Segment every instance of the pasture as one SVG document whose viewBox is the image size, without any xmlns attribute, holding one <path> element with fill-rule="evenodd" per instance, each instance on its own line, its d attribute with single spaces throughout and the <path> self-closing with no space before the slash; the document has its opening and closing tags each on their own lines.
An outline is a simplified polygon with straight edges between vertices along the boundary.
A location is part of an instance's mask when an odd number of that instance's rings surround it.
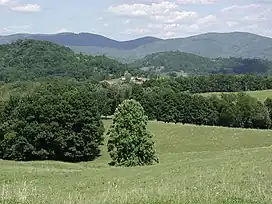
<svg viewBox="0 0 272 204">
<path fill-rule="evenodd" d="M 108 167 L 109 156 L 104 145 L 102 156 L 93 162 L 75 164 L 49 161 L 27 162 L 0 161 L 1 170 L 0 179 L 0 203 L 15 204 L 19 203 L 36 204 L 90 204 L 136 204 L 140 203 L 155 204 L 255 204 L 272 204 L 272 132 L 268 130 L 258 130 L 236 129 L 175 124 L 167 124 L 159 122 L 149 122 L 148 129 L 153 133 L 157 151 L 161 162 L 154 166 L 124 168 Z M 105 128 L 109 127 L 111 121 L 105 121 Z"/>
<path fill-rule="evenodd" d="M 265 98 L 272 98 L 272 90 L 260 90 L 258 91 L 247 91 L 246 93 L 253 97 L 255 97 L 259 100 L 263 102 L 267 99 Z M 203 93 L 200 95 L 207 96 L 215 94 L 221 94 L 221 92 L 211 92 L 207 93 Z M 226 92 L 229 93 L 231 92 Z"/>
</svg>

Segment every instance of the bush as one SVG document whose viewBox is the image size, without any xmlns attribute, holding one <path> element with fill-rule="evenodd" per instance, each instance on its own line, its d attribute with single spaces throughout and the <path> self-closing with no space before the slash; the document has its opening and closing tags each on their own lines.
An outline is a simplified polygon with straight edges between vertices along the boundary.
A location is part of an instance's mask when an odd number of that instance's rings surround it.
<svg viewBox="0 0 272 204">
<path fill-rule="evenodd" d="M 97 110 L 97 104 L 93 96 L 93 93 L 84 91 L 59 89 L 57 86 L 49 86 L 40 88 L 33 93 L 23 97 L 11 97 L 5 108 L 2 118 L 0 142 L 0 158 L 10 160 L 21 160 L 25 161 L 32 160 L 54 160 L 74 162 L 87 161 L 93 160 L 100 155 L 99 145 L 103 143 L 103 136 L 104 128 Z"/>
<path fill-rule="evenodd" d="M 147 117 L 144 113 L 144 110 L 140 103 L 134 100 L 126 100 L 117 107 L 114 115 L 113 122 L 108 132 L 109 137 L 108 146 L 108 151 L 112 160 L 111 165 L 120 166 L 124 166 L 151 165 L 159 161 L 155 154 L 154 143 L 152 140 L 152 135 L 147 132 Z"/>
</svg>

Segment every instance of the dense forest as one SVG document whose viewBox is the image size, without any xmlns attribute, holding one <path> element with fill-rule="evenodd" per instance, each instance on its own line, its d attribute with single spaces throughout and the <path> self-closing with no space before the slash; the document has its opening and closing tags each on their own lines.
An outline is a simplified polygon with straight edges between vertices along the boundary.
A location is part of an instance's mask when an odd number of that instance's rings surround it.
<svg viewBox="0 0 272 204">
<path fill-rule="evenodd" d="M 265 75 L 255 75 L 251 74 L 241 75 L 228 75 L 218 74 L 216 75 L 192 76 L 185 77 L 165 78 L 161 77 L 153 78 L 143 84 L 144 88 L 151 87 L 157 87 L 162 88 L 166 87 L 178 92 L 202 93 L 209 92 L 231 92 L 250 91 L 263 90 L 272 88 L 272 77 Z"/>
<path fill-rule="evenodd" d="M 120 77 L 126 70 L 135 75 L 142 73 L 135 69 L 127 69 L 126 65 L 103 56 L 96 57 L 73 53 L 70 49 L 48 42 L 29 40 L 21 40 L 9 45 L 0 46 L 0 74 L 2 82 L 0 89 L 0 159 L 21 160 L 57 160 L 75 162 L 93 160 L 100 156 L 100 146 L 103 142 L 104 127 L 101 118 L 113 115 L 118 105 L 127 99 L 133 99 L 140 103 L 149 119 L 167 122 L 186 123 L 200 125 L 211 125 L 231 127 L 267 129 L 272 128 L 272 100 L 268 99 L 263 103 L 244 93 L 244 91 L 272 89 L 272 76 L 266 75 L 240 74 L 220 74 L 179 77 L 152 76 L 149 80 L 139 84 L 128 80 L 118 83 L 110 83 L 103 79 Z M 205 97 L 199 94 L 204 92 L 241 92 L 237 93 L 227 93 L 216 96 L 209 96 Z M 253 68 L 258 70 L 258 63 L 256 63 Z M 236 62 L 235 59 L 228 63 Z"/>
<path fill-rule="evenodd" d="M 114 77 L 120 77 L 127 69 L 125 65 L 115 60 L 102 56 L 91 56 L 80 54 L 76 54 L 69 48 L 45 41 L 23 40 L 19 40 L 9 45 L 4 45 L 0 46 L 0 55 L 2 63 L 0 65 L 0 80 L 4 82 L 11 82 L 21 80 L 31 80 L 42 77 L 55 76 L 67 76 L 79 79 L 88 79 L 101 80 L 110 75 Z"/>
<path fill-rule="evenodd" d="M 212 74 L 269 74 L 272 70 L 272 62 L 267 60 L 261 59 L 237 58 L 232 57 L 228 58 L 213 58 L 215 59 L 200 56 L 193 54 L 176 51 L 172 51 L 168 52 L 155 53 L 145 56 L 144 58 L 137 60 L 134 63 L 130 64 L 130 67 L 135 68 L 139 68 L 143 70 L 146 70 L 152 73 L 157 74 L 183 75 L 185 74 L 189 75 Z"/>
</svg>

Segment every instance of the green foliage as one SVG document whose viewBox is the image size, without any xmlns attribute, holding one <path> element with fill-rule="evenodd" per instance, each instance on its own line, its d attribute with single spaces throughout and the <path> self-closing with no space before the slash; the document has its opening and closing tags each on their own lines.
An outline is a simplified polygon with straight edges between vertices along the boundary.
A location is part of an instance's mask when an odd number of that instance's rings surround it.
<svg viewBox="0 0 272 204">
<path fill-rule="evenodd" d="M 41 77 L 56 76 L 64 76 L 73 77 L 79 79 L 90 79 L 101 80 L 110 75 L 117 77 L 121 76 L 126 69 L 125 65 L 104 56 L 89 56 L 81 54 L 76 54 L 69 48 L 45 41 L 27 40 L 19 40 L 7 46 L 0 46 L 0 80 L 7 82 L 11 82 L 21 80 L 33 80 Z"/>
<path fill-rule="evenodd" d="M 146 69 L 150 72 L 159 73 L 157 74 L 164 73 L 168 73 L 172 75 L 176 72 L 182 74 L 183 72 L 188 73 L 192 73 L 197 74 L 206 73 L 214 68 L 214 63 L 211 59 L 203 57 L 193 54 L 176 51 L 170 51 L 172 52 L 167 52 L 155 53 L 146 56 L 142 59 L 136 61 L 132 64 L 130 66 L 138 68 Z"/>
<path fill-rule="evenodd" d="M 158 87 L 162 88 L 166 87 L 173 90 L 175 92 L 183 92 L 187 91 L 193 93 L 218 92 L 231 92 L 250 91 L 272 89 L 272 76 L 255 75 L 251 74 L 243 75 L 231 75 L 215 74 L 217 75 L 195 76 L 184 77 L 170 78 L 153 78 L 143 84 L 143 87 Z"/>
<path fill-rule="evenodd" d="M 50 84 L 36 88 L 32 93 L 22 97 L 12 96 L 5 107 L 1 120 L 0 158 L 10 160 L 56 160 L 73 162 L 88 161 L 93 160 L 100 155 L 99 145 L 103 143 L 103 136 L 104 128 L 99 116 L 97 102 L 94 93 L 73 87 L 68 85 L 64 86 L 57 84 Z"/>
<path fill-rule="evenodd" d="M 170 84 L 163 84 L 163 81 L 162 84 L 158 86 L 155 85 L 144 89 L 141 95 L 138 94 L 132 89 L 132 98 L 137 98 L 141 103 L 149 118 L 150 119 L 155 119 L 159 121 L 181 123 L 185 123 L 201 125 L 210 125 L 245 128 L 254 128 L 267 129 L 271 127 L 271 118 L 269 114 L 270 107 L 268 108 L 262 103 L 255 98 L 244 93 L 234 94 L 223 94 L 219 96 L 213 95 L 209 97 L 205 97 L 201 95 L 183 92 L 177 89 L 174 83 Z"/>
<path fill-rule="evenodd" d="M 151 165 L 159 161 L 155 154 L 154 143 L 152 140 L 152 135 L 147 132 L 147 118 L 144 113 L 144 110 L 140 104 L 140 103 L 134 100 L 126 100 L 121 104 L 119 105 L 114 114 L 113 123 L 108 132 L 109 137 L 108 146 L 108 151 L 112 160 L 111 165 L 120 166 L 124 166 Z"/>
<path fill-rule="evenodd" d="M 272 98 L 267 98 L 264 102 L 264 103 L 267 108 L 269 112 L 270 117 L 272 120 Z"/>
<path fill-rule="evenodd" d="M 232 127 L 260 128 L 265 129 L 270 127 L 271 113 L 271 108 L 265 106 L 260 102 L 250 97 L 233 94 L 225 94 L 221 96 L 204 97 L 196 93 L 215 91 L 228 92 L 248 90 L 254 90 L 267 89 L 271 88 L 272 78 L 265 76 L 243 75 L 213 75 L 209 76 L 202 76 L 152 79 L 144 84 L 125 83 L 123 84 L 109 84 L 105 82 L 85 81 L 77 80 L 67 77 L 58 77 L 41 79 L 37 79 L 36 82 L 18 82 L 3 85 L 0 90 L 2 95 L 1 99 L 0 110 L 3 110 L 10 96 L 27 96 L 32 94 L 37 88 L 45 86 L 50 87 L 56 96 L 64 92 L 78 90 L 84 90 L 88 93 L 92 93 L 92 97 L 97 103 L 99 114 L 103 116 L 112 116 L 118 105 L 127 99 L 133 99 L 141 103 L 150 121 L 154 119 L 165 122 L 186 123 L 202 125 L 216 125 Z M 270 120 L 268 116 L 270 112 Z"/>
<path fill-rule="evenodd" d="M 259 74 L 271 73 L 272 69 L 272 62 L 267 60 L 259 59 L 237 58 L 232 57 L 228 58 L 215 58 L 213 59 L 193 54 L 183 52 L 175 51 L 171 51 L 169 52 L 165 52 L 155 53 L 148 55 L 141 59 L 137 60 L 133 63 L 129 65 L 134 68 L 139 68 L 150 72 L 156 74 L 167 74 L 171 76 L 190 74 L 191 75 L 195 75 L 216 73 L 227 74 L 240 74 L 261 73 Z"/>
</svg>

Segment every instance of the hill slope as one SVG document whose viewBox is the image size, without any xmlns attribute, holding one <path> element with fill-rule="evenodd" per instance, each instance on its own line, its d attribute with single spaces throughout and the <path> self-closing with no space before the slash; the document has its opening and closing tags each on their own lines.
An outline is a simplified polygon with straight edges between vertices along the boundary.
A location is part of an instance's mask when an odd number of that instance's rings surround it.
<svg viewBox="0 0 272 204">
<path fill-rule="evenodd" d="M 194 74 L 221 73 L 236 74 L 248 74 L 250 73 L 257 74 L 271 73 L 272 69 L 272 62 L 267 60 L 258 59 L 238 58 L 215 58 L 213 59 L 193 54 L 176 51 L 165 52 L 155 53 L 148 55 L 143 58 L 136 61 L 130 64 L 130 67 L 140 69 L 154 73 L 160 73 L 158 74 L 166 73 L 170 73 L 185 74 L 183 73 Z"/>
<path fill-rule="evenodd" d="M 160 160 L 160 164 L 152 166 L 125 168 L 112 168 L 107 165 L 109 159 L 106 143 L 103 147 L 102 157 L 93 162 L 74 164 L 48 161 L 40 162 L 26 162 L 0 161 L 1 166 L 0 203 L 19 203 L 38 204 L 47 203 L 56 204 L 65 203 L 106 204 L 144 203 L 155 204 L 179 204 L 183 203 L 200 204 L 257 204 L 272 203 L 272 194 L 271 190 L 272 178 L 271 166 L 272 162 L 271 156 L 272 152 L 272 139 L 270 131 L 251 130 L 211 127 L 203 127 L 176 124 L 166 124 L 158 122 L 150 122 L 148 128 L 154 136 L 155 144 Z M 105 124 L 106 128 L 111 124 L 109 122 Z"/>
<path fill-rule="evenodd" d="M 119 62 L 104 56 L 95 56 L 97 57 L 82 55 L 76 55 L 70 48 L 58 45 L 52 42 L 32 40 L 19 40 L 9 45 L 0 45 L 0 81 L 9 82 L 20 80 L 29 80 L 41 77 L 56 76 L 65 76 L 83 79 L 90 78 L 100 80 L 111 74 L 117 77 L 121 76 L 127 68 Z"/>
<path fill-rule="evenodd" d="M 96 46 L 104 48 L 113 48 L 122 50 L 133 49 L 134 49 L 140 46 L 160 40 L 160 39 L 153 37 L 145 37 L 127 41 L 116 41 L 100 35 L 88 33 L 81 33 L 77 34 L 73 33 L 61 33 L 57 34 L 18 34 L 7 36 L 0 36 L 0 44 L 9 43 L 19 39 L 24 39 L 43 40 L 53 42 L 61 45 L 70 46 Z"/>
</svg>

